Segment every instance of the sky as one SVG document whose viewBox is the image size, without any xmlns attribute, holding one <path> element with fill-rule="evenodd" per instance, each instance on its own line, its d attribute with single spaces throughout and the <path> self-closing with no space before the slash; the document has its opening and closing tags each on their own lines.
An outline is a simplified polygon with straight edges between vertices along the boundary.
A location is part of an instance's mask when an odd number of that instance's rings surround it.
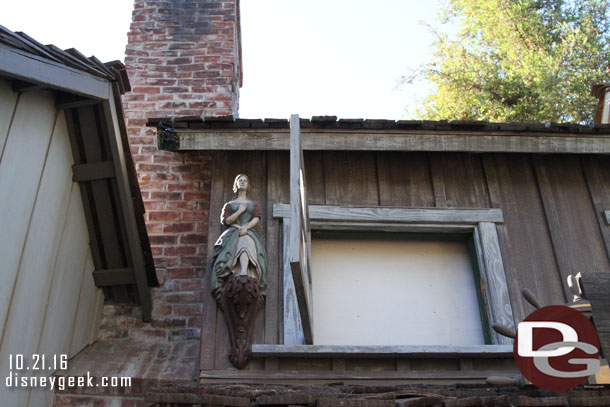
<svg viewBox="0 0 610 407">
<path fill-rule="evenodd" d="M 410 118 L 413 109 L 426 93 L 423 85 L 398 86 L 399 77 L 428 59 L 432 37 L 425 23 L 436 26 L 440 0 L 301 0 L 241 0 L 241 23 L 244 79 L 240 94 L 239 116 L 243 118 L 285 118 L 294 113 L 306 118 L 316 115 L 333 115 L 343 118 L 396 119 Z M 22 31 L 44 44 L 51 43 L 61 48 L 75 48 L 87 56 L 94 55 L 102 61 L 123 60 L 133 5 L 132 0 L 107 0 L 103 2 L 87 0 L 6 1 L 2 8 L 0 24 L 14 31 Z"/>
</svg>

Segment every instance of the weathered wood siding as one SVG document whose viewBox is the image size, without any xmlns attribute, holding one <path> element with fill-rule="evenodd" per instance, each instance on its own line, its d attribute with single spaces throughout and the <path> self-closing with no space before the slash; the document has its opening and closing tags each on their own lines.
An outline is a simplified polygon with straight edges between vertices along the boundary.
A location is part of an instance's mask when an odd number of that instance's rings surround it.
<svg viewBox="0 0 610 407">
<path fill-rule="evenodd" d="M 14 93 L 6 82 L 0 81 L 0 274 L 2 281 L 0 288 L 0 371 L 8 372 L 9 355 L 22 354 L 27 358 L 34 354 L 46 354 L 47 361 L 60 354 L 74 355 L 95 339 L 103 298 L 103 292 L 94 286 L 92 277 L 93 265 L 89 248 L 89 239 L 79 186 L 72 181 L 72 155 L 65 117 L 62 110 L 56 110 L 52 95 L 47 92 L 35 91 L 19 94 Z M 0 395 L 4 405 L 45 405 L 44 390 L 30 393 L 28 389 L 7 389 L 4 385 Z M 48 375 L 53 371 L 47 370 L 43 374 Z"/>
<path fill-rule="evenodd" d="M 305 151 L 305 162 L 309 204 L 372 206 L 483 208 L 501 208 L 505 222 L 496 226 L 515 322 L 520 321 L 534 309 L 522 299 L 520 293 L 523 288 L 530 288 L 544 304 L 562 304 L 571 298 L 565 282 L 566 275 L 583 271 L 610 272 L 610 229 L 604 217 L 604 211 L 610 209 L 610 157 L 579 155 L 488 154 L 454 153 Z M 283 304 L 281 254 L 282 247 L 281 222 L 271 216 L 273 203 L 289 203 L 289 152 L 273 151 L 215 152 L 211 201 L 209 239 L 212 244 L 221 232 L 219 217 L 222 204 L 233 197 L 231 186 L 236 173 L 247 173 L 252 181 L 252 197 L 266 213 L 260 228 L 268 250 L 268 298 L 259 318 L 254 343 L 282 344 Z M 227 357 L 229 345 L 224 319 L 216 308 L 206 288 L 202 337 L 201 369 L 209 371 L 232 369 Z M 336 365 L 346 367 L 346 361 L 279 359 L 268 358 L 252 362 L 247 369 L 286 370 L 301 368 L 304 363 L 314 370 L 330 370 Z M 391 368 L 401 370 L 410 363 L 397 359 Z M 420 370 L 435 364 L 419 361 L 415 363 Z M 455 362 L 456 369 L 474 364 Z"/>
</svg>

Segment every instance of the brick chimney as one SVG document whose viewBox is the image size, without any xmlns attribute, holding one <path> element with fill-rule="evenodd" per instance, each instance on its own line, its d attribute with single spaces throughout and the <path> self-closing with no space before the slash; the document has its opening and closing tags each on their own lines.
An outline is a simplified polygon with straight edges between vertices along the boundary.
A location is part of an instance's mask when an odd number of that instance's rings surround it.
<svg viewBox="0 0 610 407">
<path fill-rule="evenodd" d="M 239 0 L 175 0 L 169 1 L 135 0 L 125 62 L 133 91 L 123 96 L 123 102 L 131 148 L 146 209 L 146 222 L 161 287 L 153 290 L 153 322 L 149 325 L 136 320 L 125 308 L 107 306 L 102 327 L 102 338 L 142 337 L 174 340 L 200 338 L 202 305 L 202 285 L 205 274 L 210 186 L 210 155 L 206 153 L 175 153 L 158 150 L 156 146 L 156 130 L 145 127 L 146 118 L 176 116 L 210 116 L 237 115 L 239 89 L 241 85 L 241 63 L 239 17 Z"/>
</svg>

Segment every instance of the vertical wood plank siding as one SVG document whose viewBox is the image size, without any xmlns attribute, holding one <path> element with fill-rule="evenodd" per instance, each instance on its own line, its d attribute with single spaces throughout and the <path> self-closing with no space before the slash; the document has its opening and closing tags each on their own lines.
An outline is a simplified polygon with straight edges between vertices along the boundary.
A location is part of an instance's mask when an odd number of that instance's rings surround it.
<svg viewBox="0 0 610 407">
<path fill-rule="evenodd" d="M 562 282 L 567 299 L 571 299 L 572 295 L 565 282 L 568 275 L 580 272 L 610 272 L 610 264 L 601 236 L 593 204 L 591 200 L 579 157 L 557 156 L 536 156 L 534 162 L 539 186 L 556 258 L 561 275 Z"/>
<path fill-rule="evenodd" d="M 504 263 L 514 315 L 516 322 L 523 320 L 533 309 L 528 303 L 521 300 L 521 289 L 527 288 L 531 289 L 544 304 L 561 304 L 566 300 L 555 257 L 539 189 L 530 155 L 498 154 L 484 156 L 483 160 L 492 207 L 503 209 L 504 223 L 496 226 Z"/>
<path fill-rule="evenodd" d="M 73 158 L 64 111 L 56 110 L 52 94 L 42 91 L 31 91 L 17 96 L 6 82 L 0 81 L 0 192 L 0 274 L 3 283 L 0 290 L 0 370 L 8 371 L 9 355 L 46 353 L 48 359 L 63 353 L 72 356 L 94 340 L 102 305 L 102 293 L 93 283 L 89 238 L 78 185 L 72 181 Z M 46 396 L 44 391 L 26 388 L 9 390 L 5 386 L 0 395 L 5 405 L 43 405 Z M 45 370 L 44 375 L 53 373 Z"/>
<path fill-rule="evenodd" d="M 28 232 L 28 227 L 34 206 L 56 116 L 51 94 L 29 93 L 21 96 L 6 142 L 0 165 L 0 187 L 3 197 L 0 201 L 0 267 L 3 277 L 3 284 L 0 284 L 0 336 L 3 332 L 10 302 L 17 278 L 17 274 Z"/>
<path fill-rule="evenodd" d="M 282 310 L 283 300 L 283 271 L 279 256 L 268 257 L 267 296 L 265 310 L 265 320 L 270 320 L 278 318 L 283 314 Z M 267 157 L 267 201 L 270 203 L 288 200 L 289 192 L 282 188 L 282 179 L 275 174 L 289 173 L 288 162 L 281 160 L 281 155 L 279 152 L 269 153 Z M 272 211 L 266 211 L 264 222 L 267 249 L 275 253 L 279 253 L 281 249 L 281 235 L 280 231 L 281 225 L 273 220 Z M 265 324 L 265 343 L 281 343 L 282 340 L 283 330 L 278 328 L 273 324 Z M 266 369 L 276 369 L 276 366 L 267 366 Z"/>
<path fill-rule="evenodd" d="M 570 298 L 565 280 L 566 274 L 589 271 L 609 272 L 610 228 L 603 217 L 603 211 L 610 209 L 610 157 L 550 155 L 392 152 L 351 152 L 305 151 L 305 162 L 309 203 L 319 205 L 484 208 L 502 208 L 505 222 L 497 225 L 498 242 L 509 289 L 509 295 L 515 322 L 519 322 L 534 309 L 523 300 L 520 293 L 523 288 L 529 288 L 546 304 L 563 304 Z M 270 216 L 273 203 L 289 201 L 288 151 L 256 152 L 231 151 L 215 153 L 210 215 L 209 238 L 212 243 L 222 231 L 217 220 L 223 203 L 231 199 L 233 178 L 239 173 L 247 173 L 252 181 L 252 199 L 259 203 L 264 214 L 262 221 L 269 262 L 269 291 L 267 301 L 258 323 L 256 340 L 260 343 L 283 343 L 284 325 L 281 229 L 280 221 Z M 224 319 L 216 309 L 208 289 L 205 295 L 201 369 L 208 370 L 231 368 L 228 359 L 229 346 Z M 291 369 L 304 361 L 279 360 L 268 362 L 266 369 Z M 247 369 L 260 370 L 264 367 L 255 360 Z"/>
<path fill-rule="evenodd" d="M 605 157 L 598 157 L 588 156 L 581 159 L 582 164 L 589 191 L 602 237 L 607 254 L 610 258 L 610 218 L 606 218 L 605 212 L 610 210 L 610 160 Z"/>
</svg>

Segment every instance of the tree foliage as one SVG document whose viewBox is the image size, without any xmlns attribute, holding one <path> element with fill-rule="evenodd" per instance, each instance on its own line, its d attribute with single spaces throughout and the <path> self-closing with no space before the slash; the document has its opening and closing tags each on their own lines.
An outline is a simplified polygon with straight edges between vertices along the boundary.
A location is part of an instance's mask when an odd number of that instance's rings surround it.
<svg viewBox="0 0 610 407">
<path fill-rule="evenodd" d="M 440 20 L 444 23 L 455 22 L 459 23 L 459 32 L 454 39 L 435 30 L 434 53 L 431 61 L 402 80 L 411 83 L 422 79 L 431 82 L 433 90 L 426 98 L 416 113 L 422 118 L 437 120 L 473 119 L 495 121 L 547 122 L 571 122 L 588 123 L 592 121 L 596 100 L 589 95 L 593 84 L 610 80 L 610 49 L 609 0 L 448 0 Z"/>
</svg>

